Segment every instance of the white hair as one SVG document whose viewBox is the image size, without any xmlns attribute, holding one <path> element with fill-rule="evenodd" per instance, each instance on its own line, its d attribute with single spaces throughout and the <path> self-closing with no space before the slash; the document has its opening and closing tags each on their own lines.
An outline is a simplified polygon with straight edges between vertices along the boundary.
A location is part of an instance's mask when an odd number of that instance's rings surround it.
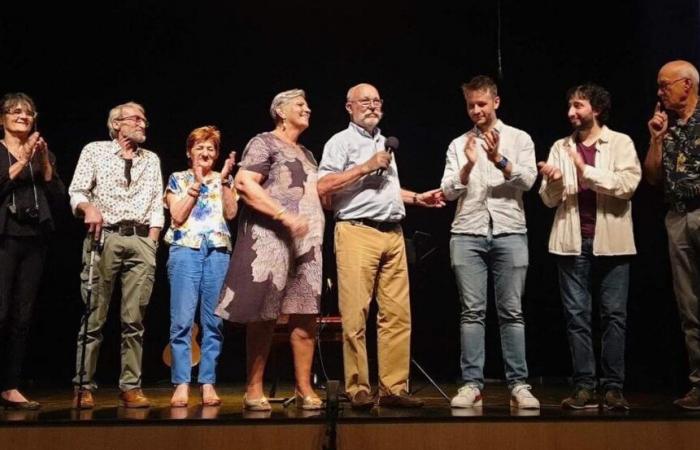
<svg viewBox="0 0 700 450">
<path fill-rule="evenodd" d="M 273 99 L 270 108 L 270 114 L 274 122 L 277 124 L 281 119 L 277 111 L 280 107 L 298 97 L 306 98 L 305 93 L 302 89 L 292 89 L 290 90 L 284 91 L 277 94 Z"/>
<path fill-rule="evenodd" d="M 698 87 L 700 83 L 700 76 L 697 70 L 692 64 L 688 63 L 681 66 L 678 71 L 679 75 L 686 78 L 690 79 L 692 82 L 696 92 L 698 91 Z"/>
<path fill-rule="evenodd" d="M 114 127 L 114 122 L 121 116 L 123 108 L 129 107 L 137 109 L 143 114 L 145 115 L 145 110 L 143 106 L 135 102 L 131 101 L 126 103 L 118 105 L 111 109 L 108 116 L 107 126 L 109 133 L 110 137 L 114 139 L 117 137 L 117 131 Z"/>
</svg>

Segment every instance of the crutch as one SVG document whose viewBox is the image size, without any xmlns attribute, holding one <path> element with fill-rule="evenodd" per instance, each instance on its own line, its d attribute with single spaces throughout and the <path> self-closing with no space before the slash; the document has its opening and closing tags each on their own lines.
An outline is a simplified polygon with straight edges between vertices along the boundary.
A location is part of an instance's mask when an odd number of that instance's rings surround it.
<svg viewBox="0 0 700 450">
<path fill-rule="evenodd" d="M 83 315 L 83 332 L 81 342 L 81 355 L 79 373 L 79 383 L 76 408 L 81 410 L 83 391 L 84 377 L 86 373 L 85 366 L 88 326 L 88 322 L 91 314 L 92 304 L 92 296 L 95 259 L 100 242 L 95 237 L 94 232 L 90 232 L 90 256 L 88 276 L 87 292 L 85 305 L 85 309 Z"/>
</svg>

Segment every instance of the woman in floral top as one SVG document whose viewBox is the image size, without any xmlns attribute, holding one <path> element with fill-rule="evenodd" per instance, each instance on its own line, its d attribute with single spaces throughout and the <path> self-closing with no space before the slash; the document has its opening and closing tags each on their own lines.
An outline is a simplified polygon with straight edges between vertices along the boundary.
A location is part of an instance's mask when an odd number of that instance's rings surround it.
<svg viewBox="0 0 700 450">
<path fill-rule="evenodd" d="M 172 382 L 176 387 L 170 403 L 174 407 L 186 407 L 188 402 L 189 384 L 191 377 L 191 335 L 195 312 L 199 303 L 202 332 L 202 354 L 198 378 L 201 388 L 202 405 L 215 406 L 221 403 L 214 388 L 216 377 L 216 366 L 223 342 L 222 321 L 214 313 L 220 291 L 229 262 L 231 247 L 231 238 L 226 221 L 234 218 L 237 212 L 236 195 L 231 186 L 232 180 L 230 173 L 234 164 L 235 152 L 231 152 L 220 174 L 212 170 L 219 154 L 220 132 L 216 127 L 206 126 L 192 130 L 187 140 L 187 154 L 191 169 L 171 174 L 165 193 L 165 205 L 171 212 L 171 225 L 164 240 L 171 245 L 167 267 L 171 290 L 171 316 L 170 339 L 173 358 L 171 376 Z"/>
</svg>

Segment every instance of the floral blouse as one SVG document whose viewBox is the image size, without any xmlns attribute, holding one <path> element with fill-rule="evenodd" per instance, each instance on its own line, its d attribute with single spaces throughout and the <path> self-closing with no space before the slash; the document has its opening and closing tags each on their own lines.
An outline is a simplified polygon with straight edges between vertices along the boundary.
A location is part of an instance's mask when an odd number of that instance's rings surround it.
<svg viewBox="0 0 700 450">
<path fill-rule="evenodd" d="M 165 242 L 172 245 L 177 245 L 199 249 L 204 242 L 208 247 L 220 248 L 225 247 L 231 251 L 231 236 L 223 212 L 223 205 L 221 193 L 221 181 L 220 174 L 216 172 L 211 172 L 210 176 L 206 178 L 201 187 L 199 196 L 187 220 L 181 226 L 175 226 L 172 222 L 164 238 Z M 165 195 L 169 192 L 174 193 L 178 201 L 187 195 L 187 187 L 195 182 L 194 173 L 190 170 L 176 172 L 170 175 L 167 185 Z"/>
</svg>

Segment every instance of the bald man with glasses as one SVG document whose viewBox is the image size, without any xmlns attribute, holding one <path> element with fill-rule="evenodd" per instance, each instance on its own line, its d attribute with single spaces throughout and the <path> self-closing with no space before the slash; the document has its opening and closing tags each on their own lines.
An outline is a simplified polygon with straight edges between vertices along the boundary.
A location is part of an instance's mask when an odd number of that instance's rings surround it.
<svg viewBox="0 0 700 450">
<path fill-rule="evenodd" d="M 674 290 L 689 358 L 691 390 L 683 397 L 673 402 L 677 407 L 689 410 L 700 410 L 700 108 L 698 104 L 698 93 L 699 77 L 697 68 L 687 61 L 678 60 L 667 63 L 660 70 L 657 77 L 659 102 L 648 124 L 651 139 L 644 165 L 645 177 L 650 184 L 663 186 L 666 202 L 670 205 L 665 221 L 667 231 Z"/>
</svg>

